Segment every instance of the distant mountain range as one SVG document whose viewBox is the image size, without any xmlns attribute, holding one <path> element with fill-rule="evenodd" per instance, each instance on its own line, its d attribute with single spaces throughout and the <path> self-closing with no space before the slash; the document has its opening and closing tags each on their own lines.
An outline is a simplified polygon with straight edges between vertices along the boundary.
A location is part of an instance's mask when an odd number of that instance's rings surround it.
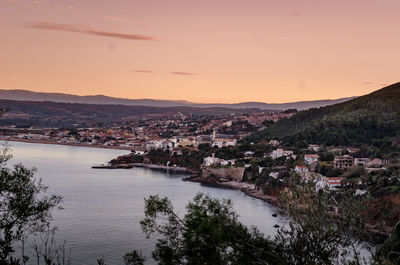
<svg viewBox="0 0 400 265">
<path fill-rule="evenodd" d="M 277 122 L 266 129 L 253 135 L 253 140 L 270 139 L 279 139 L 287 143 L 295 144 L 298 143 L 305 143 L 331 145 L 344 145 L 351 146 L 365 144 L 372 144 L 376 146 L 387 148 L 400 140 L 400 83 L 396 83 L 369 94 L 346 102 L 317 109 L 312 109 L 300 112 L 288 119 L 283 119 Z"/>
<path fill-rule="evenodd" d="M 353 99 L 354 97 L 343 98 L 332 100 L 325 100 L 305 101 L 286 103 L 274 103 L 252 102 L 247 102 L 230 104 L 220 103 L 212 103 L 208 104 L 204 103 L 197 103 L 181 100 L 166 100 L 144 99 L 134 99 L 118 98 L 101 95 L 94 95 L 82 96 L 59 93 L 53 93 L 35 92 L 27 90 L 8 90 L 0 89 L 0 99 L 8 100 L 27 101 L 38 101 L 42 102 L 46 101 L 64 103 L 96 104 L 141 106 L 160 107 L 181 107 L 218 108 L 244 109 L 249 108 L 258 108 L 264 110 L 282 110 L 291 109 L 306 110 L 312 108 L 317 108 L 344 102 Z"/>
</svg>

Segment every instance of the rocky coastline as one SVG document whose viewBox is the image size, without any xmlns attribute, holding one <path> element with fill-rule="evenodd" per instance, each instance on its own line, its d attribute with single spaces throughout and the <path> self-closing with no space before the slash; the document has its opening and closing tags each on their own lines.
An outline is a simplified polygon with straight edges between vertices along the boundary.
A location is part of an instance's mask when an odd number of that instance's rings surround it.
<svg viewBox="0 0 400 265">
<path fill-rule="evenodd" d="M 206 177 L 201 174 L 194 174 L 182 180 L 186 181 L 197 182 L 206 185 L 215 186 L 215 187 L 239 190 L 249 196 L 258 199 L 262 200 L 274 206 L 279 207 L 279 203 L 278 197 L 264 194 L 262 190 L 258 188 L 253 184 L 245 182 L 241 182 L 230 179 L 224 178 L 218 178 L 214 176 L 210 176 Z M 277 208 L 281 210 L 280 208 Z"/>
</svg>

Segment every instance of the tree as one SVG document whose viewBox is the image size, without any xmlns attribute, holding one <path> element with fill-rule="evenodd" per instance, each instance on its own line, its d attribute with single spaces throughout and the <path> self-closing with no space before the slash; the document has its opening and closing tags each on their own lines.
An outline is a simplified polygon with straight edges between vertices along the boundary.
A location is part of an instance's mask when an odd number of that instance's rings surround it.
<svg viewBox="0 0 400 265">
<path fill-rule="evenodd" d="M 127 265 L 143 265 L 146 260 L 145 257 L 143 257 L 142 253 L 135 250 L 131 252 L 124 255 L 123 260 L 124 258 L 124 264 Z"/>
<path fill-rule="evenodd" d="M 172 204 L 168 198 L 161 198 L 157 195 L 145 199 L 145 217 L 141 222 L 142 228 L 147 237 L 157 234 L 158 238 L 152 257 L 160 264 L 235 264 L 284 264 L 276 250 L 273 242 L 266 238 L 255 228 L 249 229 L 240 223 L 237 215 L 233 210 L 230 200 L 218 200 L 199 193 L 186 207 L 187 211 L 184 217 L 180 218 L 174 211 Z"/>
<path fill-rule="evenodd" d="M 326 193 L 321 190 L 316 194 L 314 184 L 299 185 L 295 188 L 291 187 L 291 192 L 286 195 L 282 200 L 282 205 L 290 217 L 289 228 L 284 228 L 279 230 L 275 240 L 281 250 L 283 257 L 288 264 L 295 265 L 307 264 L 314 265 L 343 264 L 352 264 L 357 265 L 368 264 L 366 260 L 361 257 L 360 252 L 363 249 L 370 250 L 368 242 L 369 238 L 369 234 L 365 228 L 367 216 L 364 211 L 368 201 L 368 197 L 356 197 L 351 193 L 344 192 L 340 194 Z"/>
<path fill-rule="evenodd" d="M 51 210 L 61 201 L 61 197 L 53 195 L 47 196 L 46 193 L 47 187 L 42 184 L 41 180 L 36 179 L 34 175 L 34 170 L 28 169 L 21 165 L 15 165 L 12 170 L 6 167 L 6 161 L 10 158 L 6 147 L 1 155 L 0 174 L 0 260 L 1 264 L 17 264 L 20 262 L 13 257 L 15 243 L 19 241 L 23 238 L 24 233 L 31 233 L 44 230 L 46 226 L 51 218 Z"/>
<path fill-rule="evenodd" d="M 400 222 L 398 222 L 391 234 L 385 241 L 383 245 L 379 249 L 375 258 L 378 263 L 382 264 L 399 265 L 400 263 Z"/>
</svg>

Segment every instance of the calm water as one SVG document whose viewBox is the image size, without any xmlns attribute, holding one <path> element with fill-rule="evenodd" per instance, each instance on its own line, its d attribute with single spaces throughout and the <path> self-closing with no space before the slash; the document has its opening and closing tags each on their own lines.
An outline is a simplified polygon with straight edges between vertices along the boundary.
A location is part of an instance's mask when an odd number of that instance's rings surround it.
<svg viewBox="0 0 400 265">
<path fill-rule="evenodd" d="M 276 230 L 272 225 L 284 223 L 284 217 L 275 218 L 270 215 L 276 212 L 274 208 L 265 202 L 249 197 L 239 191 L 202 186 L 197 183 L 185 182 L 180 179 L 185 176 L 152 171 L 147 169 L 91 169 L 92 165 L 104 163 L 127 151 L 118 150 L 78 147 L 10 142 L 14 158 L 8 164 L 22 163 L 26 166 L 37 168 L 36 176 L 41 177 L 44 183 L 49 186 L 49 193 L 61 195 L 64 199 L 62 205 L 64 209 L 55 210 L 53 224 L 58 227 L 57 236 L 57 241 L 67 240 L 72 250 L 73 264 L 84 265 L 96 264 L 96 259 L 104 257 L 108 264 L 122 264 L 122 257 L 125 253 L 134 249 L 141 249 L 149 260 L 154 244 L 154 240 L 146 239 L 141 230 L 139 222 L 144 216 L 143 212 L 144 198 L 154 194 L 170 197 L 176 210 L 182 215 L 184 211 L 184 207 L 199 191 L 218 198 L 232 198 L 235 210 L 239 213 L 241 221 L 249 226 L 254 225 L 267 235 L 273 235 Z M 151 260 L 147 264 L 153 264 Z"/>
</svg>

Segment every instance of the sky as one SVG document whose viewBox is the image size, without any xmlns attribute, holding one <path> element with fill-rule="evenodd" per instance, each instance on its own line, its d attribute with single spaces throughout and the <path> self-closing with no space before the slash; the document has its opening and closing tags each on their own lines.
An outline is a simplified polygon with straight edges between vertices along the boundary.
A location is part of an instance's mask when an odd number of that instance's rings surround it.
<svg viewBox="0 0 400 265">
<path fill-rule="evenodd" d="M 194 0 L 0 0 L 0 89 L 22 89 L 44 92 L 56 92 L 81 95 L 101 94 L 110 96 L 137 99 L 144 98 L 178 100 L 208 103 L 230 103 L 252 101 L 275 103 L 322 99 L 332 99 L 367 94 L 386 85 L 400 81 L 400 0 L 392 0 Z"/>
</svg>

